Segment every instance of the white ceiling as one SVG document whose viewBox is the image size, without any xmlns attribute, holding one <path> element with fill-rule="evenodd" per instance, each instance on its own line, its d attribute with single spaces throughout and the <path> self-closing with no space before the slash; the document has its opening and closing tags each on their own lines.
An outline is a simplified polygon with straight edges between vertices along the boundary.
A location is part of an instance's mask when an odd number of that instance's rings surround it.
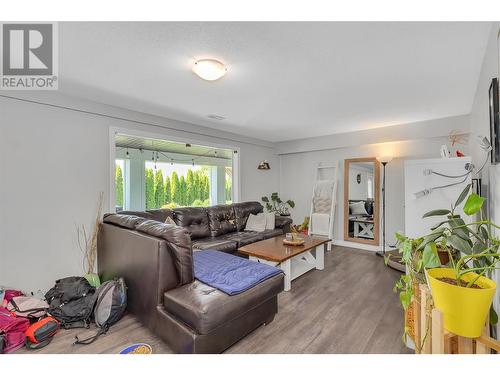
<svg viewBox="0 0 500 375">
<path fill-rule="evenodd" d="M 413 122 L 469 113 L 471 108 L 491 23 L 474 22 L 404 23 L 367 22 L 283 23 L 164 22 L 150 23 L 85 22 L 81 23 L 60 23 L 60 90 L 66 93 L 110 104 L 275 142 Z M 191 72 L 190 65 L 196 58 L 217 58 L 228 64 L 229 72 L 219 81 L 205 82 Z M 225 116 L 226 120 L 220 121 L 206 118 L 211 114 Z"/>
</svg>

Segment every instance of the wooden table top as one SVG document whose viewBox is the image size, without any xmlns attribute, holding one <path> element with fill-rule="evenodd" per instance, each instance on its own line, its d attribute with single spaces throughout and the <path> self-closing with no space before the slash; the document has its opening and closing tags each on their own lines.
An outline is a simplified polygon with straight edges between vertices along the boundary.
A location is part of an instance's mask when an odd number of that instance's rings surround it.
<svg viewBox="0 0 500 375">
<path fill-rule="evenodd" d="M 241 247 L 238 251 L 243 254 L 256 257 L 263 259 L 280 263 L 299 254 L 310 250 L 322 244 L 324 244 L 330 241 L 327 237 L 305 236 L 305 244 L 298 246 L 283 245 L 283 240 L 286 235 L 282 235 L 254 243 Z"/>
</svg>

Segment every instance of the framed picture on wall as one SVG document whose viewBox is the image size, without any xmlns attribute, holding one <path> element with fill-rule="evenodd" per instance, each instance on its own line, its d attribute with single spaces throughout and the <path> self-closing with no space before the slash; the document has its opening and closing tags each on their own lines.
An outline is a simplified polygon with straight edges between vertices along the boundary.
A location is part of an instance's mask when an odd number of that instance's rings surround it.
<svg viewBox="0 0 500 375">
<path fill-rule="evenodd" d="M 499 139 L 500 135 L 499 112 L 499 86 L 497 78 L 493 78 L 489 90 L 489 105 L 490 127 L 491 156 L 491 164 L 497 164 L 500 160 L 500 148 Z"/>
</svg>

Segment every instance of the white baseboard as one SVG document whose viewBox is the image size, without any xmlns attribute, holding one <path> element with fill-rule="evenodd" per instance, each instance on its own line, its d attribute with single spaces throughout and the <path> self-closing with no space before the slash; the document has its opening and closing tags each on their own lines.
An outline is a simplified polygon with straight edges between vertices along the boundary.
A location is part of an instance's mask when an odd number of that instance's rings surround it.
<svg viewBox="0 0 500 375">
<path fill-rule="evenodd" d="M 369 245 L 365 244 L 347 241 L 341 240 L 333 239 L 332 243 L 335 245 L 365 250 L 372 251 L 374 252 L 382 250 L 380 246 Z"/>
</svg>

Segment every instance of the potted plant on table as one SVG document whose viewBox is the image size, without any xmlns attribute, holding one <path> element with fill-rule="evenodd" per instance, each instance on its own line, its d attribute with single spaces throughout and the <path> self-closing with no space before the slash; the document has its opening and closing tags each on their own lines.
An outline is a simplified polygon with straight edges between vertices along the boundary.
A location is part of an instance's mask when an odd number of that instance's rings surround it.
<svg viewBox="0 0 500 375">
<path fill-rule="evenodd" d="M 265 206 L 268 212 L 273 212 L 277 215 L 284 216 L 290 216 L 289 208 L 294 208 L 295 204 L 293 200 L 282 201 L 279 196 L 277 192 L 271 194 L 270 198 L 264 195 L 261 199 L 265 204 Z"/>
<path fill-rule="evenodd" d="M 435 306 L 443 312 L 445 329 L 463 337 L 479 337 L 483 328 L 489 310 L 490 312 L 490 322 L 495 325 L 498 319 L 491 305 L 496 287 L 495 282 L 489 278 L 500 260 L 499 248 L 500 240 L 492 234 L 492 229 L 500 227 L 483 217 L 482 207 L 485 199 L 473 193 L 469 194 L 471 186 L 467 185 L 451 209 L 438 209 L 427 213 L 423 217 L 443 216 L 443 220 L 431 228 L 431 233 L 419 239 L 414 240 L 404 237 L 398 238 L 402 244 L 400 248 L 408 272 L 396 283 L 395 290 L 400 290 L 400 299 L 406 311 L 410 305 L 412 296 L 415 294 L 413 281 L 417 280 L 422 281 L 422 272 L 424 272 L 431 291 Z M 461 215 L 456 212 L 457 207 L 465 201 L 463 212 L 469 216 L 481 215 L 481 219 L 466 224 Z M 446 251 L 448 257 L 438 256 Z"/>
</svg>

